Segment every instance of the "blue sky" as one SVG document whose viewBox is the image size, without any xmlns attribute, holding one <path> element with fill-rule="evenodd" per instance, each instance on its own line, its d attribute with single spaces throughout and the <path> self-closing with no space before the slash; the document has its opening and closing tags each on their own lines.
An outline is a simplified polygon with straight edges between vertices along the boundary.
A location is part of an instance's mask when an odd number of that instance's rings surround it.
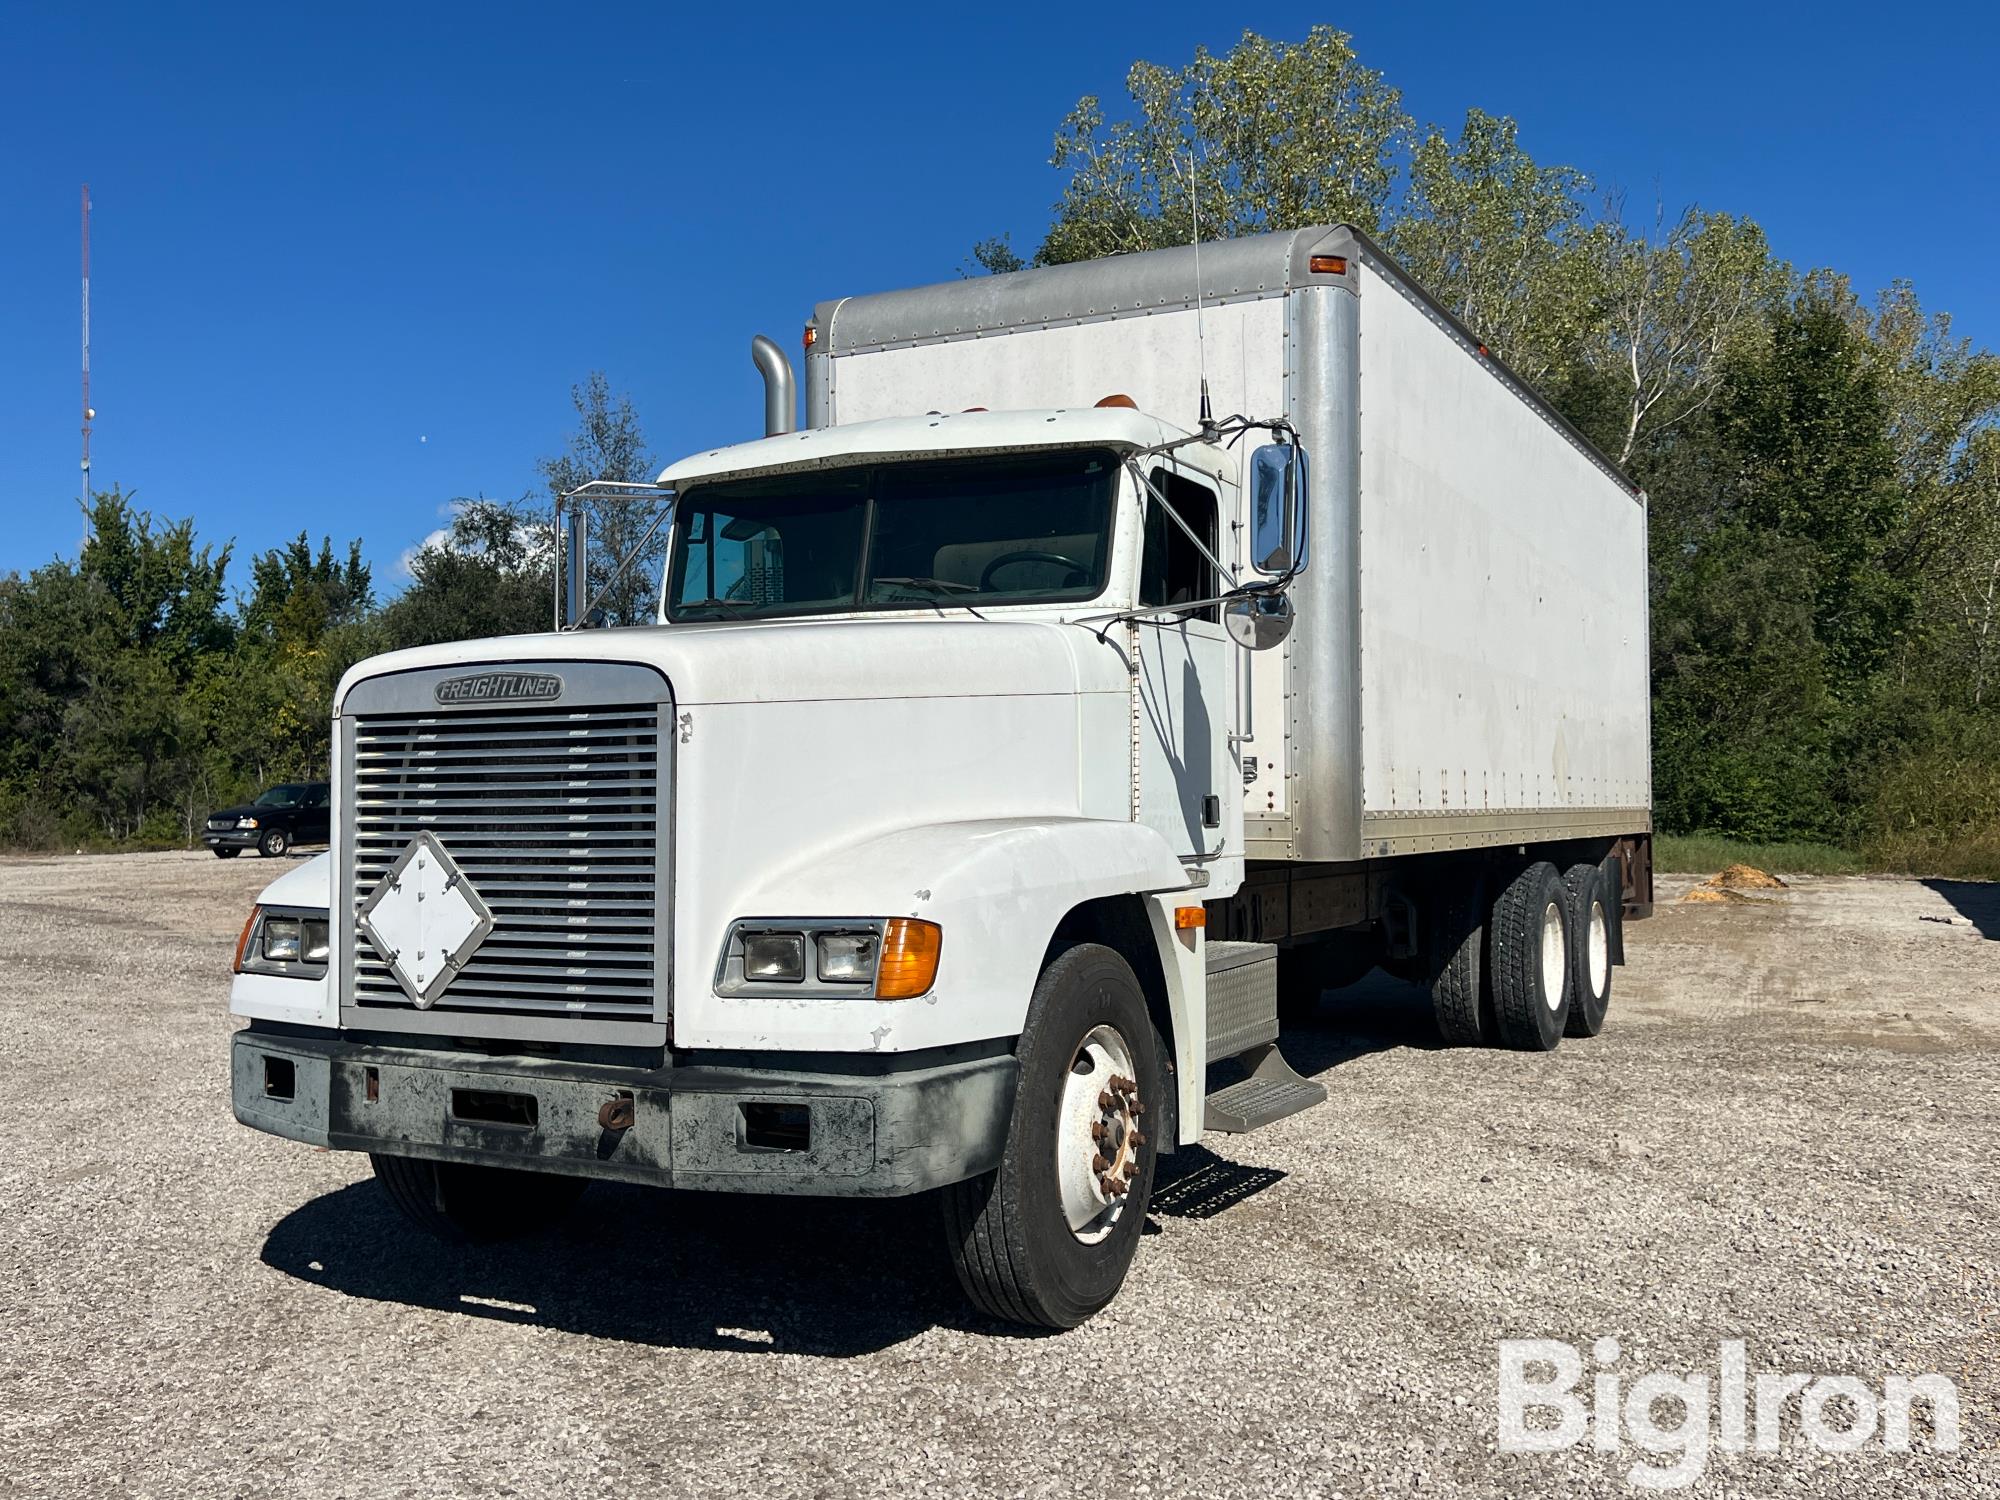
<svg viewBox="0 0 2000 1500">
<path fill-rule="evenodd" d="M 383 586 L 455 494 L 520 495 L 569 431 L 568 387 L 596 367 L 632 396 L 660 457 L 757 434 L 762 407 L 747 340 L 765 330 L 790 349 L 815 300 L 953 276 L 974 240 L 1006 228 L 1031 249 L 1060 186 L 1046 159 L 1055 123 L 1084 92 L 1119 100 L 1131 60 L 1183 61 L 1198 42 L 1224 50 L 1245 27 L 1292 38 L 1320 19 L 1352 31 L 1362 58 L 1401 88 L 1412 114 L 1455 126 L 1469 104 L 1518 117 L 1528 150 L 1624 187 L 1633 203 L 1693 201 L 1758 217 L 1785 258 L 1845 270 L 1867 289 L 1903 275 L 1979 344 L 2000 345 L 1992 246 L 2000 239 L 2000 138 L 1990 121 L 2000 16 L 1992 6 L 1374 6 L 1345 13 L 1171 4 L 1061 8 L 1046 27 L 1033 8 L 541 6 L 29 6 L 16 0 L 0 11 L 0 569 L 27 569 L 77 546 L 77 189 L 93 186 L 94 477 L 237 547 L 238 561 L 299 531 L 362 539 Z"/>
</svg>

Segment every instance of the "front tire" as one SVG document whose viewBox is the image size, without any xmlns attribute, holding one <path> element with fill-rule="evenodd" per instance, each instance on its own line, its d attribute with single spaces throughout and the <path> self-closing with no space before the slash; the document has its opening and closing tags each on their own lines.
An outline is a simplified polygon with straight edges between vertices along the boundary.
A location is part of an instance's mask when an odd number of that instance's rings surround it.
<svg viewBox="0 0 2000 1500">
<path fill-rule="evenodd" d="M 1152 1122 L 1168 1118 L 1163 1067 L 1142 990 L 1126 960 L 1105 946 L 1081 943 L 1050 961 L 1037 983 L 1020 1043 L 1016 1093 L 1002 1160 L 997 1170 L 945 1188 L 940 1196 L 949 1250 L 962 1288 L 977 1308 L 996 1319 L 1058 1329 L 1074 1328 L 1105 1306 L 1120 1289 L 1134 1256 L 1148 1206 L 1157 1156 Z"/>
<path fill-rule="evenodd" d="M 415 1226 L 449 1244 L 483 1243 L 519 1237 L 546 1229 L 563 1219 L 589 1184 L 588 1179 L 558 1174 L 500 1168 L 369 1153 L 375 1176 L 402 1215 Z"/>
<path fill-rule="evenodd" d="M 274 828 L 265 831 L 260 837 L 258 846 L 263 857 L 270 858 L 280 857 L 287 853 L 291 845 L 290 835 L 284 829 Z"/>
<path fill-rule="evenodd" d="M 235 847 L 222 847 L 218 846 L 213 851 L 216 857 L 220 859 L 232 859 L 238 857 L 241 851 Z"/>
</svg>

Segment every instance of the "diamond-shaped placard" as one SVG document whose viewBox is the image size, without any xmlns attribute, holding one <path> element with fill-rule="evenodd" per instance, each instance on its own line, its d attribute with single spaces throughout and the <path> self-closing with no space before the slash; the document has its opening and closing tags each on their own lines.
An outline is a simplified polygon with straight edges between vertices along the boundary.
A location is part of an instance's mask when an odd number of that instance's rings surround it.
<svg viewBox="0 0 2000 1500">
<path fill-rule="evenodd" d="M 426 830 L 414 838 L 363 903 L 359 913 L 360 927 L 419 1009 L 428 1008 L 452 981 L 464 963 L 495 928 L 489 908 L 438 840 Z"/>
</svg>

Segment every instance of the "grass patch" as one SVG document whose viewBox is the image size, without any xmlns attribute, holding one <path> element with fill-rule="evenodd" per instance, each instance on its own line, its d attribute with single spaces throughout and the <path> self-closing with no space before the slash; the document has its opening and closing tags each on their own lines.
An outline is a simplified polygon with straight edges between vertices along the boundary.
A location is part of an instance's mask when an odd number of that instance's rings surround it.
<svg viewBox="0 0 2000 1500">
<path fill-rule="evenodd" d="M 1880 868 L 1854 852 L 1833 846 L 1798 842 L 1758 843 L 1705 834 L 1679 835 L 1656 834 L 1653 842 L 1654 866 L 1658 872 L 1709 875 L 1737 862 L 1776 874 L 1838 875 L 1863 873 Z"/>
</svg>

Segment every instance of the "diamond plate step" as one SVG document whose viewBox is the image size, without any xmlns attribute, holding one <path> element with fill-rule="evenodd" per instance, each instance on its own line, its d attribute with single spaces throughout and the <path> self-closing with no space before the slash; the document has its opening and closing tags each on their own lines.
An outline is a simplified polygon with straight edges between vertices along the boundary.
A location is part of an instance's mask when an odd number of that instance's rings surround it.
<svg viewBox="0 0 2000 1500">
<path fill-rule="evenodd" d="M 1206 1096 L 1203 1128 L 1228 1133 L 1247 1133 L 1326 1101 L 1327 1091 L 1323 1085 L 1297 1076 L 1272 1044 L 1245 1055 L 1244 1061 L 1251 1067 L 1251 1075 Z"/>
</svg>

